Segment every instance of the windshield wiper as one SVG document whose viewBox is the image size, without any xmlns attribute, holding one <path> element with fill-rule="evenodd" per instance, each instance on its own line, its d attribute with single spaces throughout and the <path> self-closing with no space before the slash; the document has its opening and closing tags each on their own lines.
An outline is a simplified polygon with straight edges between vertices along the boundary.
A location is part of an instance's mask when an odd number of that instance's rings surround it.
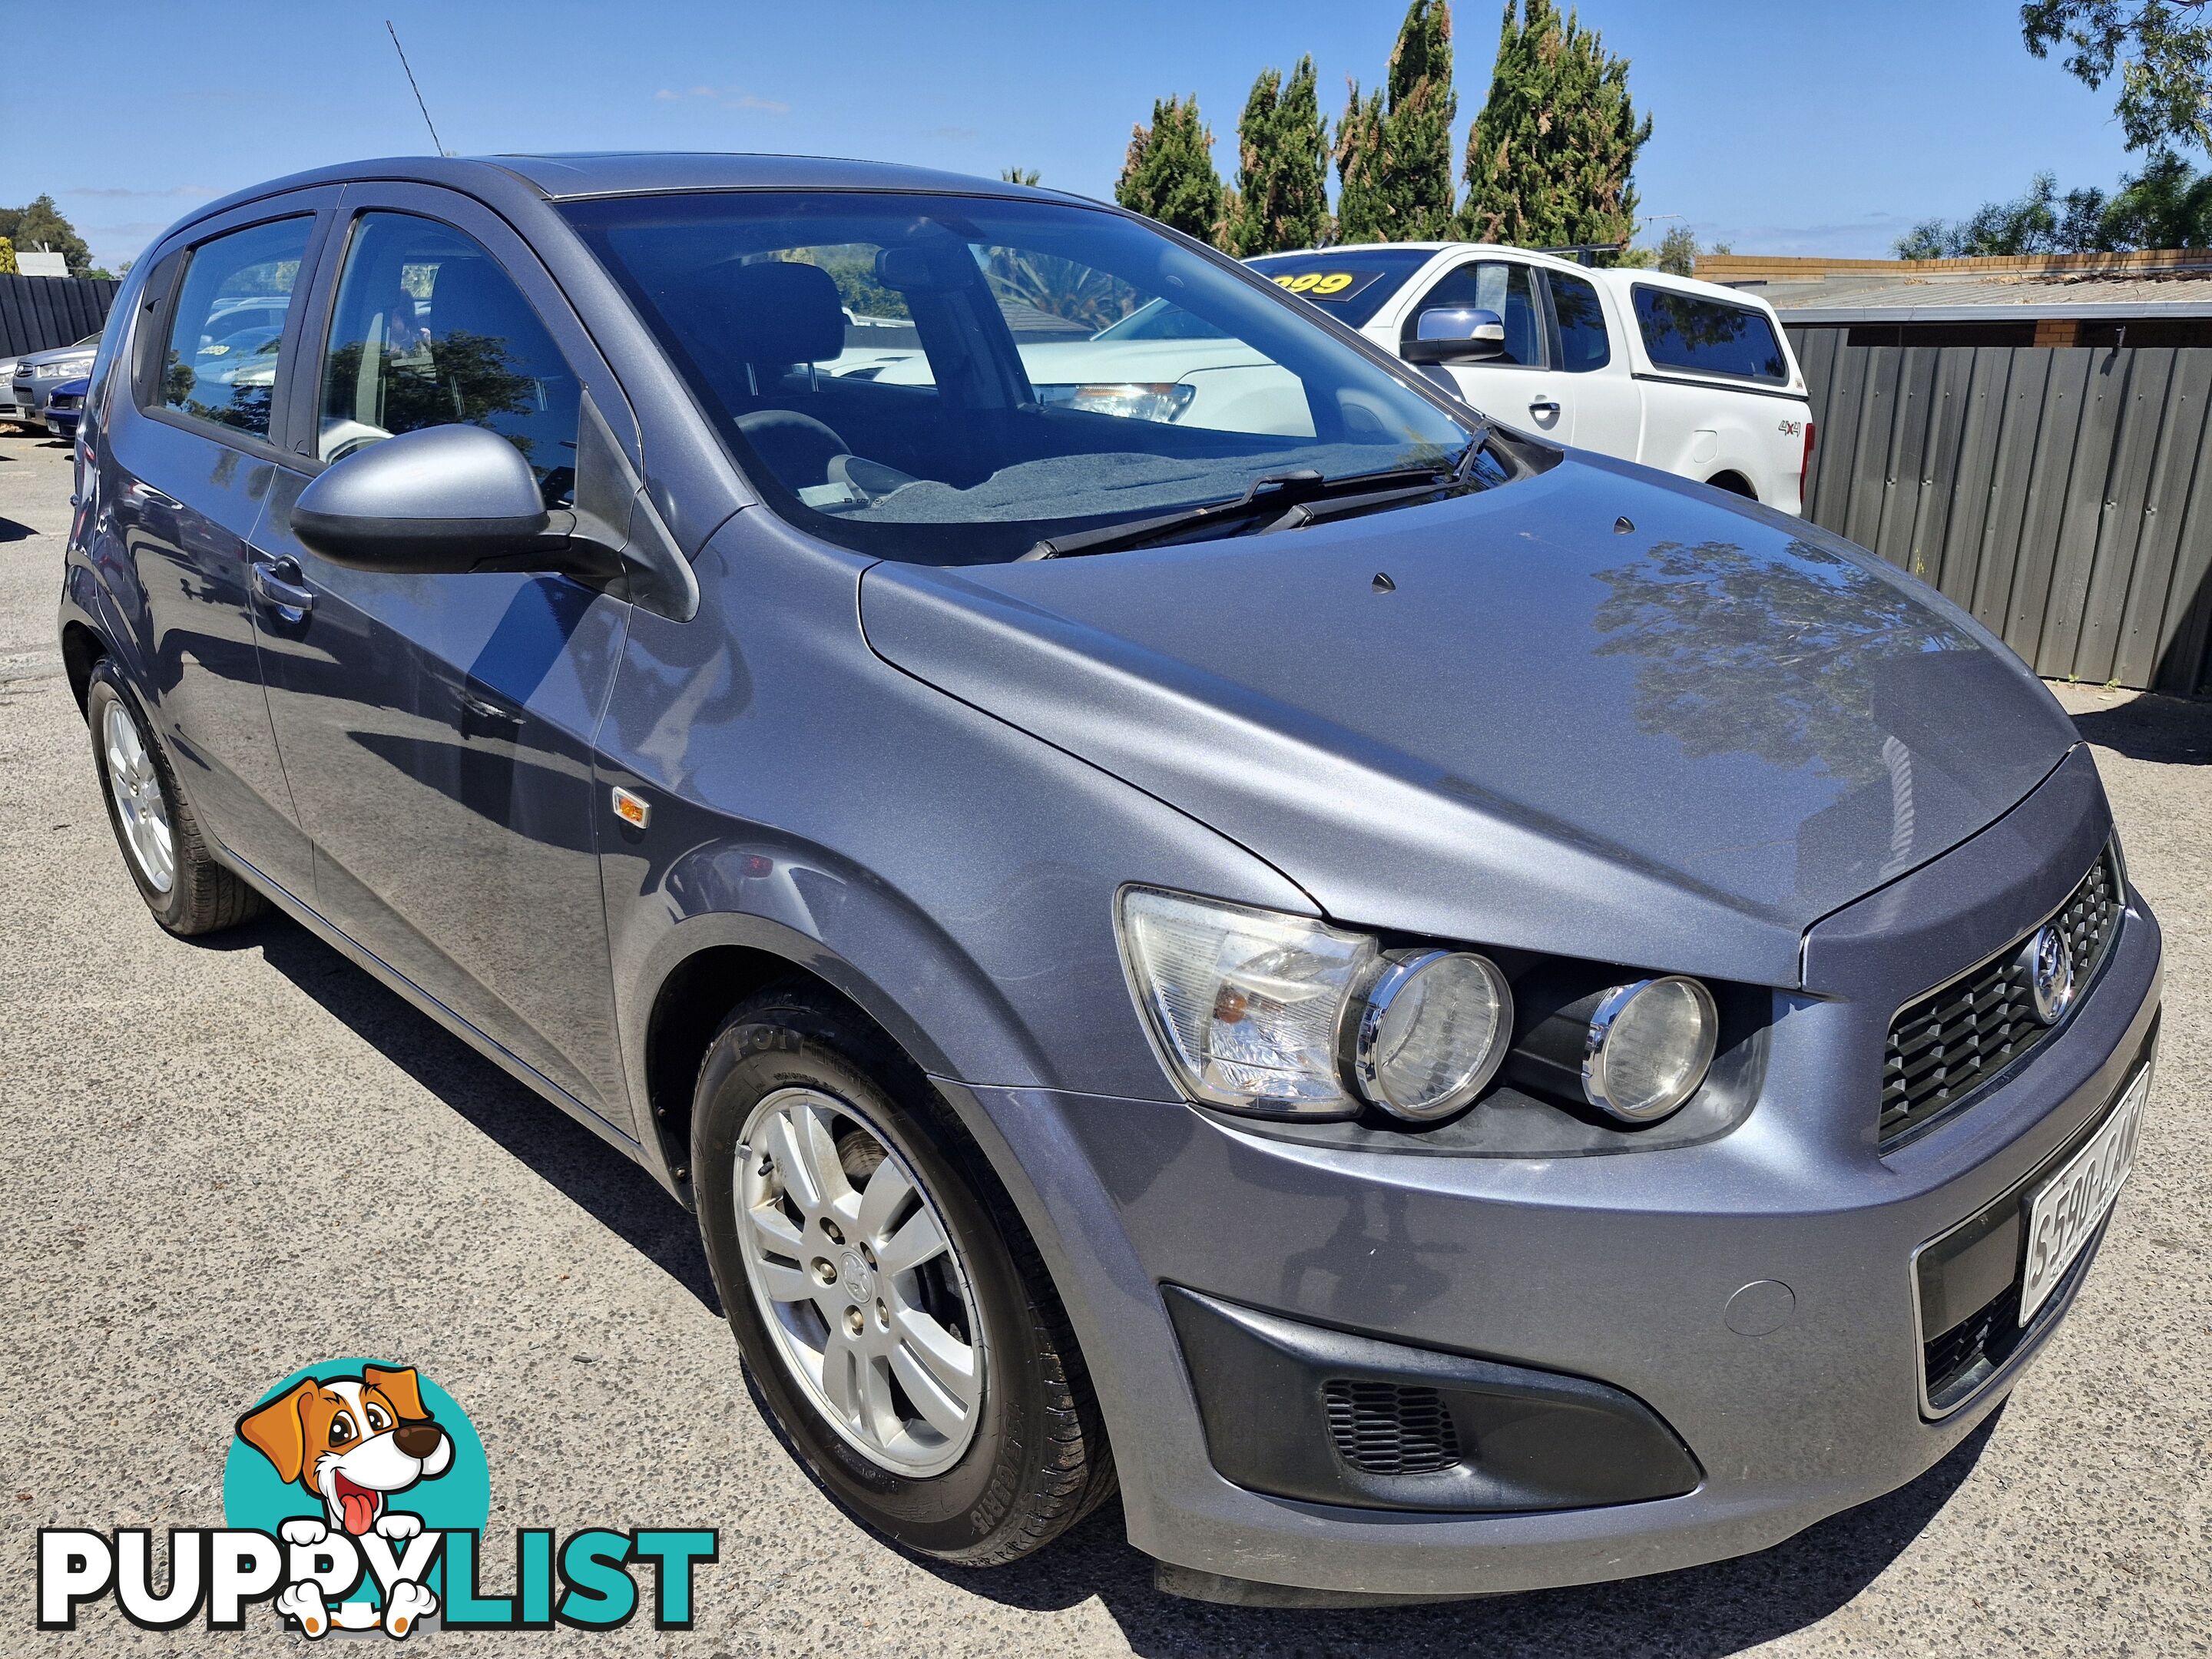
<svg viewBox="0 0 2212 1659">
<path fill-rule="evenodd" d="M 1310 468 L 1265 475 L 1253 480 L 1242 495 L 1143 520 L 1122 522 L 1037 541 L 1017 562 L 1125 550 L 1179 537 L 1197 539 L 1191 532 L 1270 517 L 1285 529 L 1322 515 L 1290 516 L 1316 503 L 1375 499 L 1375 506 L 1399 498 L 1409 502 L 1464 485 L 1488 432 L 1483 426 L 1452 465 L 1389 468 L 1330 478 Z"/>
</svg>

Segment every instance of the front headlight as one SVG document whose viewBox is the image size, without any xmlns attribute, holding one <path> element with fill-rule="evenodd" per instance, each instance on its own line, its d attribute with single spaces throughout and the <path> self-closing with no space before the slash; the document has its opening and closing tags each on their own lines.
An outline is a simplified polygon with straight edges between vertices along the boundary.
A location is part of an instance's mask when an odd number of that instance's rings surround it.
<svg viewBox="0 0 2212 1659">
<path fill-rule="evenodd" d="M 1449 1116 L 1471 1103 L 1496 1073 L 1513 1031 L 1512 994 L 1503 973 L 1483 956 L 1436 949 L 1382 951 L 1375 939 L 1305 918 L 1134 886 L 1121 896 L 1121 937 L 1132 989 L 1170 1073 L 1194 1099 L 1236 1111 L 1279 1116 L 1337 1119 L 1358 1115 L 1362 1099 L 1404 1121 L 1426 1123 Z"/>
<path fill-rule="evenodd" d="M 1717 1048 L 1718 1017 L 1712 993 L 1695 979 L 1671 975 L 1617 987 L 1606 993 L 1589 1018 L 1583 1070 L 1583 1091 L 1590 1104 L 1626 1122 L 1643 1123 L 1665 1117 L 1685 1103 L 1704 1079 Z"/>
<path fill-rule="evenodd" d="M 1501 970 L 1486 958 L 1472 953 L 1433 950 L 1394 953 L 1364 994 L 1352 1038 L 1352 1072 L 1361 1094 L 1397 1118 L 1424 1122 L 1445 1117 L 1471 1102 L 1495 1074 L 1506 1051 L 1513 1024 L 1511 991 Z"/>
<path fill-rule="evenodd" d="M 1045 385 L 1033 387 L 1041 404 L 1086 412 L 1160 422 L 1171 422 L 1179 419 L 1195 398 L 1195 386 L 1176 382 Z"/>
<path fill-rule="evenodd" d="M 66 380 L 82 377 L 89 372 L 94 358 L 87 357 L 36 366 L 33 377 L 41 380 Z"/>
<path fill-rule="evenodd" d="M 1340 1030 L 1352 989 L 1379 954 L 1374 939 L 1311 920 L 1133 886 L 1121 895 L 1121 932 L 1126 966 L 1136 999 L 1173 1076 L 1194 1099 L 1231 1109 L 1291 1116 L 1346 1116 L 1358 1110 L 1339 1073 Z"/>
</svg>

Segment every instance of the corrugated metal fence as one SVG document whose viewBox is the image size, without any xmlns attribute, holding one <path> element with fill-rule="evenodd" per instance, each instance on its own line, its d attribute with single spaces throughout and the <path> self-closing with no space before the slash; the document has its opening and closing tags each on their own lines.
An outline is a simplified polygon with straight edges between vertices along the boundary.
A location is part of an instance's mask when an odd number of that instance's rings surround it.
<svg viewBox="0 0 2212 1659">
<path fill-rule="evenodd" d="M 73 277 L 36 277 L 0 272 L 0 359 L 68 344 L 100 331 L 121 283 L 116 280 Z"/>
<path fill-rule="evenodd" d="M 2045 676 L 2185 692 L 2212 685 L 2212 348 L 2049 348 L 1955 345 L 1851 345 L 1845 327 L 1790 328 L 1808 380 L 1819 435 L 1808 491 L 1808 516 L 1928 580 L 1976 616 Z"/>
</svg>

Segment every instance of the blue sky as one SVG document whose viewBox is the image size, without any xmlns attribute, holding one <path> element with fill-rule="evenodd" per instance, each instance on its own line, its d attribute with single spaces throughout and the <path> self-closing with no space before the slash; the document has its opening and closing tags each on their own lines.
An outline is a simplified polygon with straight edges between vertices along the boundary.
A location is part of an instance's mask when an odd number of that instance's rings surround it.
<svg viewBox="0 0 2212 1659">
<path fill-rule="evenodd" d="M 1345 78 L 1380 79 L 1403 0 L 1272 0 L 1263 6 L 1195 0 L 1120 0 L 1109 6 L 653 0 L 392 0 L 246 6 L 177 0 L 38 5 L 18 0 L 5 13 L 14 100 L 0 166 L 0 204 L 51 191 L 105 262 L 131 256 L 196 200 L 289 171 L 356 157 L 426 151 L 428 139 L 382 24 L 396 22 L 447 146 L 457 153 L 604 149 L 754 149 L 865 156 L 994 175 L 1009 163 L 1041 168 L 1048 185 L 1109 195 L 1130 131 L 1158 94 L 1195 92 L 1217 136 L 1217 165 L 1233 170 L 1235 119 L 1257 70 L 1315 55 L 1328 111 L 1341 108 Z M 2109 187 L 2127 162 L 2105 94 L 2094 94 L 2021 46 L 2015 0 L 1587 0 L 1582 14 L 1632 65 L 1631 92 L 1657 122 L 1637 176 L 1653 239 L 1677 219 L 1743 252 L 1881 255 L 1907 223 L 2017 193 L 2037 168 Z M 1465 0 L 1455 8 L 1462 134 L 1486 90 L 1500 0 Z M 79 92 L 33 100 L 39 83 Z"/>
</svg>

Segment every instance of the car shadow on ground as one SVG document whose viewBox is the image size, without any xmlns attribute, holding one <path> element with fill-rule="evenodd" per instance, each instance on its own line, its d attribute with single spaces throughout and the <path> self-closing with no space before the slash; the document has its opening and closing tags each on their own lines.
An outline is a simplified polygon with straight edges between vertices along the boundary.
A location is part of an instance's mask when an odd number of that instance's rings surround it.
<svg viewBox="0 0 2212 1659">
<path fill-rule="evenodd" d="M 38 533 L 29 526 L 4 516 L 0 516 L 0 544 L 27 538 Z"/>
<path fill-rule="evenodd" d="M 1151 1560 L 1127 1544 L 1119 1503 L 1109 1504 L 1076 1530 L 1026 1562 L 981 1573 L 921 1564 L 971 1593 L 1025 1609 L 1062 1609 L 1097 1595 L 1135 1653 L 1156 1659 L 1224 1653 L 1374 1654 L 1457 1650 L 1493 1659 L 1588 1654 L 1670 1656 L 1670 1659 L 1721 1659 L 1812 1625 L 1849 1602 L 1923 1532 L 1973 1468 L 2003 1413 L 2002 1407 L 1939 1463 L 1902 1489 L 1835 1516 L 1769 1550 L 1712 1565 L 1605 1584 L 1423 1606 L 1364 1610 L 1252 1609 L 1201 1604 L 1161 1595 L 1152 1586 Z"/>
<path fill-rule="evenodd" d="M 259 949 L 268 963 L 441 1101 L 652 1261 L 719 1318 L 721 1314 L 693 1217 L 628 1157 L 489 1061 L 297 924 L 275 915 L 196 943 L 214 949 Z"/>
<path fill-rule="evenodd" d="M 2212 697 L 2190 697 L 2148 692 L 2113 707 L 2076 714 L 2071 718 L 2081 737 L 2091 744 L 2106 747 L 2131 758 L 2156 763 L 2212 765 Z"/>
</svg>

